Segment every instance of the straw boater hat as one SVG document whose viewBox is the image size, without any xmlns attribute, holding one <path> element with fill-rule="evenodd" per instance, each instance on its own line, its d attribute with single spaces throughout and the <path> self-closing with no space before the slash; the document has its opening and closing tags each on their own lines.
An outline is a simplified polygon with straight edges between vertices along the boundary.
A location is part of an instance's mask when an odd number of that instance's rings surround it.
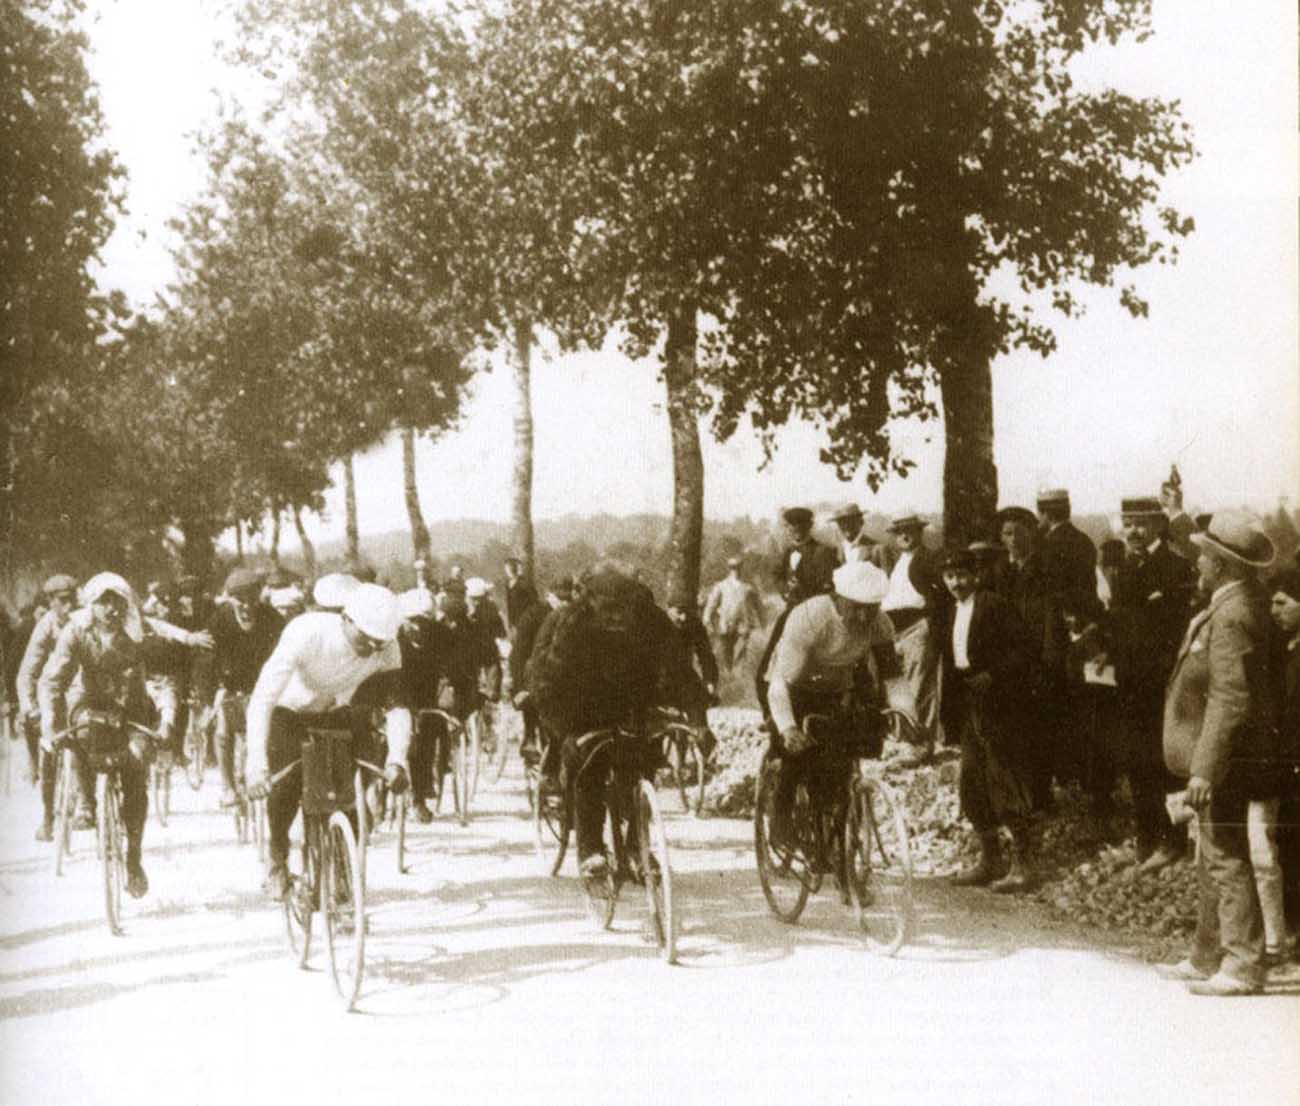
<svg viewBox="0 0 1300 1106">
<path fill-rule="evenodd" d="M 845 521 L 856 518 L 860 519 L 864 516 L 859 504 L 851 503 L 845 503 L 837 507 L 830 516 L 830 521 L 835 522 Z"/>
<path fill-rule="evenodd" d="M 894 516 L 888 528 L 888 533 L 898 533 L 910 530 L 917 530 L 924 529 L 927 524 L 916 512 L 904 512 Z"/>
<path fill-rule="evenodd" d="M 1201 531 L 1190 534 L 1190 540 L 1196 545 L 1250 567 L 1261 568 L 1271 566 L 1276 556 L 1275 547 L 1253 516 L 1241 510 L 1225 510 L 1212 515 Z"/>
<path fill-rule="evenodd" d="M 1121 499 L 1121 515 L 1125 518 L 1146 518 L 1163 517 L 1164 513 L 1158 498 L 1153 496 L 1134 496 Z"/>
<path fill-rule="evenodd" d="M 1069 506 L 1070 498 L 1068 490 L 1064 488 L 1056 487 L 1054 488 L 1041 488 L 1037 494 L 1036 502 L 1039 507 L 1050 504 L 1060 504 Z"/>
</svg>

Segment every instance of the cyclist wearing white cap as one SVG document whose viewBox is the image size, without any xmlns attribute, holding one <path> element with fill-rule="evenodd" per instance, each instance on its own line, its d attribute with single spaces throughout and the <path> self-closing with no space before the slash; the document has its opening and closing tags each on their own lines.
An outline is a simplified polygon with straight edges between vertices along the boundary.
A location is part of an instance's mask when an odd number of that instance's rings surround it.
<svg viewBox="0 0 1300 1106">
<path fill-rule="evenodd" d="M 365 582 L 350 591 L 342 612 L 311 611 L 290 621 L 261 671 L 247 707 L 247 776 L 250 796 L 267 798 L 270 835 L 269 864 L 265 887 L 268 893 L 281 899 L 288 889 L 287 862 L 290 826 L 301 802 L 301 778 L 291 772 L 272 794 L 267 773 L 277 771 L 300 756 L 301 743 L 309 728 L 348 729 L 354 734 L 354 748 L 368 740 L 369 710 L 350 710 L 355 693 L 363 683 L 376 694 L 377 704 L 385 710 L 388 749 L 385 779 L 390 788 L 401 790 L 407 781 L 406 767 L 412 724 L 400 677 L 401 659 L 397 636 L 402 619 L 397 596 L 382 586 Z"/>
</svg>

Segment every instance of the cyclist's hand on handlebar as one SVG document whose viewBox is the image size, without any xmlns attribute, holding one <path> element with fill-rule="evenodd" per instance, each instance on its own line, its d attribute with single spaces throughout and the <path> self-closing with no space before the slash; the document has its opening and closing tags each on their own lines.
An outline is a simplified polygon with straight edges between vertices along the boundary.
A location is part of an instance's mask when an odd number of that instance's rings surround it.
<svg viewBox="0 0 1300 1106">
<path fill-rule="evenodd" d="M 144 762 L 151 759 L 151 740 L 143 734 L 135 733 L 128 739 L 128 747 L 131 756 L 138 761 Z"/>
<path fill-rule="evenodd" d="M 799 726 L 791 726 L 783 730 L 781 736 L 784 750 L 793 755 L 801 753 L 811 746 L 812 741 Z"/>
<path fill-rule="evenodd" d="M 189 636 L 188 643 L 190 647 L 210 650 L 214 648 L 214 639 L 212 634 L 206 630 L 193 632 Z"/>
<path fill-rule="evenodd" d="M 528 690 L 524 689 L 515 694 L 512 700 L 513 706 L 517 709 L 521 708 L 530 700 L 530 694 Z"/>
<path fill-rule="evenodd" d="M 408 783 L 407 775 L 404 767 L 397 763 L 390 763 L 385 767 L 384 781 L 389 790 L 395 794 L 399 794 L 406 790 Z"/>
</svg>

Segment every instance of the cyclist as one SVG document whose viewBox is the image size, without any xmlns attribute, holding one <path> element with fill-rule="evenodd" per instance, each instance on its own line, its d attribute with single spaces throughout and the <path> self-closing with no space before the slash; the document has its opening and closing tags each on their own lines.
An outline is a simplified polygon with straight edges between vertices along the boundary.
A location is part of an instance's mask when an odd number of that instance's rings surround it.
<svg viewBox="0 0 1300 1106">
<path fill-rule="evenodd" d="M 666 705 L 677 708 L 700 733 L 701 754 L 707 759 L 716 745 L 716 740 L 709 729 L 707 709 L 717 703 L 718 668 L 704 623 L 695 612 L 695 605 L 687 595 L 676 592 L 669 599 L 667 613 L 672 629 L 665 658 L 664 685 L 661 698 Z"/>
<path fill-rule="evenodd" d="M 577 589 L 572 576 L 564 576 L 548 591 L 545 603 L 536 603 L 526 609 L 515 628 L 509 662 L 514 705 L 521 713 L 524 724 L 524 733 L 520 748 L 522 760 L 530 767 L 536 767 L 543 759 L 544 752 L 550 747 L 541 728 L 528 688 L 528 668 L 531 658 L 539 648 L 544 651 L 553 633 L 558 614 L 572 602 Z"/>
<path fill-rule="evenodd" d="M 263 666 L 275 648 L 283 626 L 279 616 L 259 599 L 262 588 L 262 576 L 249 568 L 236 568 L 228 575 L 223 591 L 228 601 L 221 604 L 213 617 L 211 631 L 214 641 L 210 679 L 216 689 L 216 738 L 218 762 L 222 780 L 221 807 L 230 808 L 237 804 L 236 755 L 236 738 L 245 732 L 245 706 Z"/>
<path fill-rule="evenodd" d="M 644 733 L 646 714 L 655 704 L 670 626 L 647 588 L 617 566 L 605 562 L 583 578 L 580 597 L 558 615 L 550 641 L 535 650 L 529 669 L 530 692 L 543 724 L 561 741 L 563 772 L 571 776 L 579 771 L 585 752 L 578 739 L 589 732 L 629 724 L 635 732 Z M 584 879 L 603 878 L 609 864 L 602 850 L 603 797 L 602 782 L 594 772 L 576 776 L 575 807 L 579 868 Z M 629 852 L 636 855 L 635 820 L 629 830 Z"/>
<path fill-rule="evenodd" d="M 400 594 L 399 600 L 402 623 L 398 636 L 402 677 L 409 706 L 414 711 L 436 708 L 442 669 L 438 649 L 442 635 L 434 622 L 435 603 L 432 594 L 422 586 Z M 427 804 L 434 793 L 434 784 L 432 755 L 439 727 L 439 719 L 422 717 L 418 715 L 412 732 L 409 754 L 410 779 L 412 791 L 412 816 L 424 825 L 434 818 Z"/>
<path fill-rule="evenodd" d="M 398 792 L 405 786 L 412 720 L 402 687 L 400 650 L 396 639 L 401 620 L 397 596 L 377 584 L 360 584 L 349 594 L 343 612 L 314 611 L 298 616 L 284 628 L 276 647 L 263 665 L 246 709 L 247 776 L 251 798 L 266 798 L 270 836 L 268 870 L 263 889 L 279 901 L 288 893 L 289 829 L 301 803 L 301 775 L 290 774 L 273 793 L 268 777 L 297 759 L 309 728 L 347 729 L 360 749 L 369 746 L 371 707 L 350 709 L 357 691 L 364 682 L 385 714 L 388 746 L 384 783 Z"/>
<path fill-rule="evenodd" d="M 104 572 L 90 579 L 82 590 L 83 608 L 68 617 L 38 683 L 43 749 L 53 755 L 57 733 L 88 714 L 106 719 L 125 719 L 146 726 L 153 721 L 153 710 L 144 686 L 144 666 L 139 644 L 144 632 L 133 589 L 120 575 Z M 130 754 L 121 765 L 122 816 L 127 838 L 127 893 L 138 899 L 148 892 L 148 881 L 141 863 L 142 841 L 147 810 L 146 743 L 141 736 L 130 737 Z M 83 797 L 91 788 L 87 764 L 78 759 L 77 772 Z M 70 711 L 68 697 L 75 678 L 80 696 Z"/>
<path fill-rule="evenodd" d="M 497 702 L 500 697 L 502 677 L 501 655 L 497 643 L 507 639 L 506 629 L 499 610 L 490 596 L 493 584 L 479 577 L 470 577 L 465 583 L 465 598 L 469 628 L 476 639 L 474 648 L 480 659 L 479 685 L 484 697 L 491 702 Z"/>
<path fill-rule="evenodd" d="M 879 608 L 888 590 L 888 576 L 870 562 L 849 562 L 833 572 L 833 594 L 810 597 L 792 609 L 772 653 L 760 698 L 770 735 L 769 755 L 780 758 L 775 836 L 779 844 L 786 834 L 790 807 L 798 782 L 810 779 L 811 758 L 807 755 L 825 738 L 838 738 L 851 750 L 876 744 L 884 727 L 880 709 L 884 704 L 883 681 L 898 673 L 893 624 Z M 801 724 L 809 714 L 826 718 L 826 730 L 810 738 Z"/>
</svg>

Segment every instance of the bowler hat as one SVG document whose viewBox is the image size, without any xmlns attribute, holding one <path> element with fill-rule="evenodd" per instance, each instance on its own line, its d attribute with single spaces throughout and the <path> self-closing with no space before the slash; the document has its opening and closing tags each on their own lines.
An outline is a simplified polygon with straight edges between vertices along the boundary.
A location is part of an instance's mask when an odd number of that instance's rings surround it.
<svg viewBox="0 0 1300 1106">
<path fill-rule="evenodd" d="M 1010 506 L 1000 509 L 995 516 L 999 528 L 1008 522 L 1023 524 L 1033 529 L 1037 528 L 1039 524 L 1037 516 L 1027 508 L 1020 506 Z"/>
<path fill-rule="evenodd" d="M 942 561 L 943 570 L 948 571 L 963 570 L 969 572 L 974 572 L 977 565 L 977 559 L 975 553 L 968 549 L 959 547 L 955 547 L 946 552 Z"/>
<path fill-rule="evenodd" d="M 831 515 L 830 518 L 833 522 L 844 521 L 855 518 L 861 518 L 863 513 L 859 505 L 855 503 L 846 503 L 837 507 Z"/>
<path fill-rule="evenodd" d="M 1189 536 L 1193 543 L 1221 554 L 1249 567 L 1266 567 L 1272 564 L 1276 555 L 1275 547 L 1254 517 L 1245 511 L 1232 509 L 1213 513 L 1204 529 Z"/>
<path fill-rule="evenodd" d="M 782 517 L 785 522 L 794 527 L 803 527 L 810 526 L 813 521 L 813 512 L 805 507 L 792 507 L 783 511 Z"/>
<path fill-rule="evenodd" d="M 978 540 L 973 542 L 968 546 L 968 550 L 978 561 L 982 560 L 986 561 L 999 559 L 1006 551 L 1005 547 L 996 542 Z"/>
</svg>

